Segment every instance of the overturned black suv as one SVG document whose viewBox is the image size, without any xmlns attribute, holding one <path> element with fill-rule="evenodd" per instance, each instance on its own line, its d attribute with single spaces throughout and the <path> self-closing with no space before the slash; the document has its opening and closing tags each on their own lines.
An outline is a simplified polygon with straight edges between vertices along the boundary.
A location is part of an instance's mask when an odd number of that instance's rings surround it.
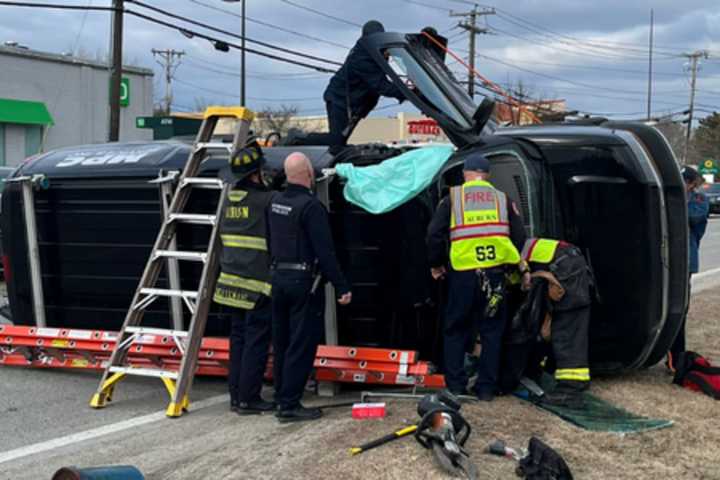
<svg viewBox="0 0 720 480">
<path fill-rule="evenodd" d="M 422 112 L 436 120 L 457 149 L 429 189 L 387 214 L 373 215 L 345 201 L 339 179 L 329 184 L 329 203 L 339 259 L 353 286 L 353 304 L 337 310 L 340 344 L 418 348 L 425 359 L 440 360 L 442 289 L 429 275 L 424 242 L 425 230 L 439 197 L 452 185 L 460 183 L 463 157 L 469 151 L 482 151 L 492 163 L 491 181 L 510 196 L 521 209 L 528 235 L 565 239 L 581 247 L 595 270 L 600 300 L 593 305 L 591 325 L 591 363 L 594 372 L 613 373 L 652 365 L 660 361 L 680 327 L 688 303 L 687 231 L 685 194 L 677 163 L 664 137 L 654 128 L 637 123 L 605 122 L 594 126 L 560 125 L 497 129 L 488 119 L 492 104 L 488 99 L 478 108 L 443 64 L 442 58 L 418 36 L 384 33 L 368 37 L 365 43 L 389 77 Z M 159 186 L 148 182 L 163 172 L 182 169 L 191 147 L 178 141 L 82 146 L 49 152 L 24 164 L 14 176 L 45 174 L 51 186 L 34 194 L 47 325 L 81 328 L 119 329 L 162 220 Z M 3 251 L 13 320 L 19 324 L 34 324 L 21 188 L 15 183 L 8 185 L 2 198 Z M 305 151 L 318 171 L 344 161 L 367 166 L 403 153 L 403 149 L 377 145 L 356 145 L 334 156 L 324 147 L 266 148 L 267 170 L 272 175 L 280 171 L 284 157 L 292 150 Z M 147 323 L 167 328 L 170 308 L 158 300 L 146 314 Z M 184 250 L 202 249 L 195 226 L 179 232 L 179 247 Z M 226 335 L 229 327 L 217 310 L 212 310 L 206 335 Z M 181 265 L 182 288 L 195 288 L 200 271 L 193 265 Z M 216 176 L 224 161 L 210 158 L 203 165 L 202 175 Z M 209 195 L 195 197 L 193 211 L 214 209 Z"/>
</svg>

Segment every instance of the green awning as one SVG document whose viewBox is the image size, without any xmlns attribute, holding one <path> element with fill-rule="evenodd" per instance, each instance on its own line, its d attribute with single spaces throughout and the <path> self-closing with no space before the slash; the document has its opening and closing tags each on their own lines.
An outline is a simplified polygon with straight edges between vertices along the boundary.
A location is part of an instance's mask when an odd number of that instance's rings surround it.
<svg viewBox="0 0 720 480">
<path fill-rule="evenodd" d="M 41 102 L 6 99 L 0 98 L 0 123 L 26 124 L 43 125 L 50 125 L 54 124 L 53 120 L 45 104 Z"/>
</svg>

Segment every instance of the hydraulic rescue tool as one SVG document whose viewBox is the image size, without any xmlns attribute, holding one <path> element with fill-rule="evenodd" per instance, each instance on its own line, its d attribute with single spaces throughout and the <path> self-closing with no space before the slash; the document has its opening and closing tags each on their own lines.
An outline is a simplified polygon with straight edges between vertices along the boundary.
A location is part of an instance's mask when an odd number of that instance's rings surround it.
<svg viewBox="0 0 720 480">
<path fill-rule="evenodd" d="M 478 470 L 463 447 L 472 431 L 468 422 L 460 413 L 461 404 L 457 398 L 447 391 L 441 391 L 440 393 L 427 395 L 420 401 L 417 411 L 422 418 L 418 425 L 415 434 L 416 440 L 424 447 L 432 450 L 434 457 L 441 468 L 451 475 L 462 478 L 471 479 L 478 479 Z"/>
</svg>

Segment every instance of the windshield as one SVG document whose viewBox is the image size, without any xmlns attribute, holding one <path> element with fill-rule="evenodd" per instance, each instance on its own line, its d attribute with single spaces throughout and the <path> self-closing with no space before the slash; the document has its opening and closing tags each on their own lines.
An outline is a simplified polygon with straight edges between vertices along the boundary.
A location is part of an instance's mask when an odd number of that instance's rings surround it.
<svg viewBox="0 0 720 480">
<path fill-rule="evenodd" d="M 429 103 L 437 110 L 443 113 L 452 119 L 463 129 L 468 129 L 472 126 L 469 119 L 458 110 L 447 95 L 443 91 L 436 82 L 414 58 L 405 48 L 397 47 L 392 47 L 387 49 L 389 56 L 388 62 L 395 73 Z"/>
</svg>

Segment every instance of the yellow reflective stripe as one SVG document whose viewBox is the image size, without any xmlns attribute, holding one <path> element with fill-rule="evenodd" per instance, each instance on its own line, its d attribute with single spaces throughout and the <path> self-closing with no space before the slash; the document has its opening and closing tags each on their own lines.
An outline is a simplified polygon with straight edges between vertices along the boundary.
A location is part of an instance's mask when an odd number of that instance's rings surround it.
<svg viewBox="0 0 720 480">
<path fill-rule="evenodd" d="M 503 192 L 497 191 L 496 195 L 497 199 L 497 204 L 498 218 L 501 223 L 509 223 L 509 217 L 507 205 L 507 197 Z"/>
<path fill-rule="evenodd" d="M 239 190 L 233 190 L 229 191 L 228 196 L 229 200 L 233 202 L 239 202 L 243 200 L 248 194 L 248 192 L 247 191 Z"/>
<path fill-rule="evenodd" d="M 577 369 L 557 369 L 555 372 L 555 379 L 558 380 L 589 381 L 590 381 L 590 373 L 589 368 L 579 368 Z"/>
<path fill-rule="evenodd" d="M 510 236 L 510 227 L 507 225 L 486 225 L 480 224 L 475 226 L 458 227 L 451 229 L 449 237 L 451 241 L 469 237 L 486 236 Z"/>
<path fill-rule="evenodd" d="M 452 187 L 450 196 L 452 216 L 451 214 L 451 228 L 454 228 L 456 226 L 462 226 L 464 221 L 463 215 L 462 200 L 462 187 Z"/>
<path fill-rule="evenodd" d="M 549 263 L 553 260 L 557 248 L 559 244 L 558 240 L 538 238 L 533 238 L 527 240 L 524 246 L 522 254 L 523 259 L 529 262 L 540 263 Z"/>
<path fill-rule="evenodd" d="M 220 290 L 216 290 L 213 299 L 216 303 L 228 306 L 245 309 L 248 310 L 252 310 L 255 306 L 256 303 L 236 298 L 232 298 L 234 297 L 229 295 L 224 295 Z"/>
<path fill-rule="evenodd" d="M 267 243 L 265 238 L 261 237 L 226 234 L 221 234 L 221 238 L 223 246 L 228 247 L 235 247 L 267 251 Z"/>
<path fill-rule="evenodd" d="M 221 272 L 217 283 L 224 285 L 237 288 L 241 288 L 250 291 L 264 294 L 270 297 L 272 288 L 269 283 L 253 279 L 251 279 L 235 275 Z"/>
</svg>

